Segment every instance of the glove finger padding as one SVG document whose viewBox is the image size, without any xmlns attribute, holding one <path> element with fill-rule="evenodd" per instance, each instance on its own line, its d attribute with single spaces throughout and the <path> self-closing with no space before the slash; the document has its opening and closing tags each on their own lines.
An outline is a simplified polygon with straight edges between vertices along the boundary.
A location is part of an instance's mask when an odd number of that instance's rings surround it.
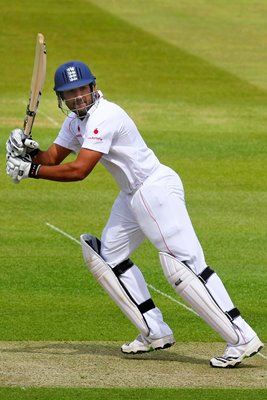
<svg viewBox="0 0 267 400">
<path fill-rule="evenodd" d="M 31 138 L 30 136 L 29 138 L 25 139 L 24 144 L 25 145 L 27 154 L 30 154 L 32 150 L 40 149 L 39 148 L 39 143 Z"/>
<path fill-rule="evenodd" d="M 21 180 L 17 177 L 19 177 L 19 171 L 20 173 L 19 168 L 20 167 L 15 167 L 13 170 L 12 179 L 15 180 L 19 181 Z"/>
<path fill-rule="evenodd" d="M 16 128 L 11 133 L 6 143 L 6 147 L 7 153 L 8 154 L 14 157 L 25 156 L 26 154 L 30 154 L 33 151 L 35 151 L 40 148 L 38 142 L 34 140 L 30 137 L 26 137 L 22 129 Z"/>
<path fill-rule="evenodd" d="M 11 133 L 6 144 L 6 148 L 7 152 L 16 157 L 22 155 L 24 151 L 24 147 L 25 147 L 23 143 L 23 139 L 25 139 L 25 137 L 24 133 L 22 129 L 16 128 Z"/>
<path fill-rule="evenodd" d="M 6 167 L 6 171 L 7 175 L 9 175 L 12 179 L 14 183 L 19 183 L 19 180 L 17 178 L 19 173 L 19 169 L 18 167 L 14 167 L 14 165 L 8 162 Z"/>
<path fill-rule="evenodd" d="M 27 156 L 23 158 L 19 157 L 13 157 L 11 156 L 8 158 L 6 170 L 7 174 L 14 180 L 20 181 L 21 180 L 28 177 L 31 167 L 32 164 L 30 155 L 27 155 Z"/>
</svg>

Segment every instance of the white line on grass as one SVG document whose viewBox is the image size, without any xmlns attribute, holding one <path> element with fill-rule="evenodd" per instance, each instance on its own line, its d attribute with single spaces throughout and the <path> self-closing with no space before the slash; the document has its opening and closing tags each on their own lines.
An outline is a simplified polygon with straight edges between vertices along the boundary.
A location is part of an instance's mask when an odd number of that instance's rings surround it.
<svg viewBox="0 0 267 400">
<path fill-rule="evenodd" d="M 194 311 L 194 310 L 180 302 L 169 295 L 159 290 L 150 284 L 147 284 L 147 286 L 156 292 L 169 299 L 170 300 L 183 307 L 189 311 L 193 313 L 197 316 L 199 315 Z"/>
<path fill-rule="evenodd" d="M 58 122 L 53 118 L 51 117 L 47 114 L 40 110 L 38 110 L 38 113 L 42 115 L 48 120 L 56 127 L 59 127 L 60 126 Z"/>
<path fill-rule="evenodd" d="M 58 232 L 67 237 L 71 240 L 80 245 L 80 242 L 76 239 L 62 230 L 51 224 L 47 222 L 46 221 L 46 225 Z"/>
<path fill-rule="evenodd" d="M 147 284 L 147 286 L 156 292 L 167 298 L 173 302 L 186 309 L 192 313 L 198 316 L 198 315 L 194 310 L 175 299 L 169 295 L 159 290 L 153 286 L 149 284 Z M 47 222 L 45 224 L 54 230 L 60 233 L 71 240 L 75 242 L 76 244 L 81 245 L 80 241 L 79 241 L 64 231 L 57 227 Z M 260 352 L 256 354 L 260 356 L 264 359 L 267 360 L 267 357 L 261 353 Z"/>
<path fill-rule="evenodd" d="M 147 284 L 147 286 L 156 292 L 169 299 L 170 300 L 183 307 L 192 313 L 193 313 L 198 316 L 198 314 L 193 310 L 177 300 L 165 293 L 161 291 L 153 286 L 149 284 Z M 76 239 L 64 231 L 53 225 L 47 222 L 46 221 L 46 225 L 65 236 L 76 243 L 80 245 L 80 242 Z"/>
<path fill-rule="evenodd" d="M 53 118 L 44 112 L 42 110 L 38 109 L 38 114 L 39 114 L 43 115 L 46 119 L 50 121 L 54 126 L 58 127 L 60 126 L 58 122 Z M 27 106 L 27 102 L 24 100 L 23 99 L 23 103 L 26 107 Z"/>
</svg>

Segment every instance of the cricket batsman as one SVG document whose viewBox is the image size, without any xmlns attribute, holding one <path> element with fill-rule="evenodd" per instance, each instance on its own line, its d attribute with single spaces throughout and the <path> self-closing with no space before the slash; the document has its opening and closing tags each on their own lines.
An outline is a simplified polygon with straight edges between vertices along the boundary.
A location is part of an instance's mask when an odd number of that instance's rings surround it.
<svg viewBox="0 0 267 400">
<path fill-rule="evenodd" d="M 59 108 L 67 115 L 56 139 L 46 151 L 41 151 L 35 141 L 31 140 L 30 148 L 24 141 L 24 132 L 18 128 L 11 132 L 7 142 L 7 173 L 15 183 L 27 178 L 42 179 L 65 182 L 84 180 L 99 162 L 112 174 L 120 189 L 120 193 L 115 201 L 100 240 L 89 234 L 81 235 L 81 244 L 85 262 L 90 271 L 136 328 L 139 333 L 136 339 L 122 345 L 121 350 L 126 354 L 143 353 L 172 346 L 176 342 L 172 330 L 164 320 L 162 313 L 153 301 L 142 273 L 130 258 L 135 249 L 147 238 L 159 252 L 159 259 L 165 276 L 178 295 L 182 297 L 226 342 L 226 348 L 223 354 L 210 359 L 210 366 L 220 368 L 235 367 L 245 358 L 255 355 L 263 346 L 256 333 L 243 318 L 235 306 L 217 273 L 207 265 L 201 245 L 196 235 L 186 208 L 183 185 L 180 178 L 175 171 L 161 163 L 152 150 L 147 146 L 133 121 L 121 107 L 105 99 L 96 86 L 96 79 L 87 65 L 80 61 L 70 61 L 59 66 L 55 73 L 54 89 L 57 97 Z M 72 151 L 78 155 L 73 161 L 63 162 Z"/>
</svg>

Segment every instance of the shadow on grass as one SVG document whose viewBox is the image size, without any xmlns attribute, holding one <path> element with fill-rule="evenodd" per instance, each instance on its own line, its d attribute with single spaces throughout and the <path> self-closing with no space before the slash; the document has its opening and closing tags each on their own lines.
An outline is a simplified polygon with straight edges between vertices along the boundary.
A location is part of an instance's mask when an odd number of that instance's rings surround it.
<svg viewBox="0 0 267 400">
<path fill-rule="evenodd" d="M 138 360 L 147 361 L 155 361 L 178 362 L 182 364 L 205 365 L 209 365 L 209 360 L 210 352 L 207 351 L 205 356 L 205 348 L 209 349 L 209 344 L 195 343 L 195 350 L 196 356 L 183 354 L 185 351 L 185 343 L 182 344 L 182 351 L 179 352 L 179 344 L 177 343 L 171 350 L 169 349 L 162 351 L 155 351 L 147 353 L 132 355 L 125 355 L 120 352 L 120 344 L 116 342 L 48 342 L 40 344 L 37 342 L 15 342 L 13 348 L 2 348 L 1 353 L 26 353 L 50 355 L 65 357 L 76 356 L 94 355 L 102 357 L 112 357 L 126 361 L 128 360 L 129 362 Z M 247 359 L 247 362 L 238 366 L 238 369 L 243 368 L 256 368 L 259 366 L 249 364 Z M 192 354 L 193 351 L 191 343 L 189 350 Z M 202 356 L 198 354 L 202 352 Z"/>
<path fill-rule="evenodd" d="M 179 354 L 179 348 L 177 344 L 177 353 L 169 349 L 162 351 L 155 351 L 147 353 L 132 355 L 125 355 L 120 352 L 120 344 L 115 342 L 104 343 L 98 342 L 67 342 L 47 343 L 38 345 L 36 342 L 21 342 L 16 345 L 15 342 L 13 348 L 2 349 L 1 352 L 14 353 L 29 353 L 57 355 L 63 356 L 91 355 L 95 355 L 103 357 L 113 357 L 126 360 L 140 360 L 147 361 L 154 360 L 169 361 L 174 361 L 182 363 L 201 364 L 206 365 L 208 360 L 197 356 L 188 356 L 183 354 Z"/>
</svg>

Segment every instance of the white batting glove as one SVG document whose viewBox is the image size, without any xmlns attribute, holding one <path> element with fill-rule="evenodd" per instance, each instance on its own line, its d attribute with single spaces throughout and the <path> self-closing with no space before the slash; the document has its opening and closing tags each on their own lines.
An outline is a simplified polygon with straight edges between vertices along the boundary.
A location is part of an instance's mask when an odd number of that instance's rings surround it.
<svg viewBox="0 0 267 400">
<path fill-rule="evenodd" d="M 22 129 L 16 128 L 11 133 L 6 143 L 7 156 L 17 157 L 20 156 L 25 156 L 26 154 L 30 154 L 35 150 L 39 149 L 39 143 L 34 140 L 30 137 L 27 137 L 24 133 Z"/>
<path fill-rule="evenodd" d="M 6 172 L 12 179 L 14 183 L 18 183 L 23 179 L 30 177 L 31 178 L 38 178 L 38 171 L 40 167 L 40 165 L 32 163 L 31 161 L 31 157 L 28 155 L 24 157 L 15 157 L 9 156 L 7 159 Z"/>
</svg>

